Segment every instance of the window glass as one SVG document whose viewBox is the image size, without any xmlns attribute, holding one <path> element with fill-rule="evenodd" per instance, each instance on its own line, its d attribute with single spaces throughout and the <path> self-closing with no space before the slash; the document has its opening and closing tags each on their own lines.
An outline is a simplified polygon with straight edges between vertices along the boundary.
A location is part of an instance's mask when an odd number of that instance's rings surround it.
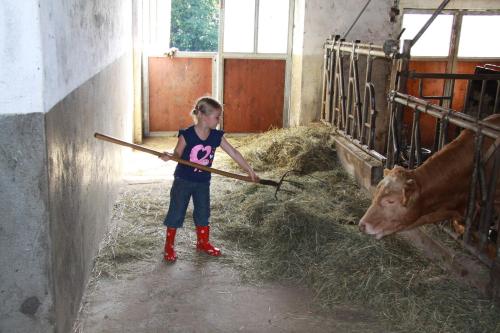
<svg viewBox="0 0 500 333">
<path fill-rule="evenodd" d="M 260 53 L 286 53 L 287 51 L 288 22 L 289 14 L 289 0 L 259 0 L 258 46 L 257 51 Z"/>
<path fill-rule="evenodd" d="M 458 57 L 500 57 L 500 44 L 496 40 L 497 36 L 496 34 L 500 32 L 500 15 L 466 15 L 463 17 L 458 51 Z"/>
<path fill-rule="evenodd" d="M 225 0 L 224 16 L 224 52 L 253 52 L 254 42 L 255 0 Z"/>
<path fill-rule="evenodd" d="M 428 28 L 412 48 L 411 53 L 412 56 L 424 56 L 447 57 L 449 54 L 451 35 L 453 20 L 453 15 L 438 15 L 438 16 Z M 401 48 L 405 39 L 413 39 L 431 16 L 430 14 L 404 14 L 403 17 L 402 27 L 406 29 L 401 38 Z"/>
</svg>

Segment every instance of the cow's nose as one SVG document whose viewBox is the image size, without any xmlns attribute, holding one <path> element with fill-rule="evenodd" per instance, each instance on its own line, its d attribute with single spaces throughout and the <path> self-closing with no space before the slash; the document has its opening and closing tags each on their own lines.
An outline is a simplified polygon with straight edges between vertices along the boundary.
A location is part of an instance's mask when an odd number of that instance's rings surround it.
<svg viewBox="0 0 500 333">
<path fill-rule="evenodd" d="M 360 232 L 365 232 L 366 227 L 364 223 L 360 222 L 359 224 L 359 228 Z"/>
</svg>

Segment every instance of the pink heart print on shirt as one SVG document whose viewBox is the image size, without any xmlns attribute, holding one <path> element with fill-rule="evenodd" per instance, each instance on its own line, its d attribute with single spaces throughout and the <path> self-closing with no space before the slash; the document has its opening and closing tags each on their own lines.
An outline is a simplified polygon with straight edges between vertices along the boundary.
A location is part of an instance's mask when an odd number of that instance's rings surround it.
<svg viewBox="0 0 500 333">
<path fill-rule="evenodd" d="M 194 146 L 191 151 L 189 157 L 191 162 L 192 162 L 206 166 L 210 163 L 210 159 L 214 157 L 211 154 L 212 150 L 212 146 L 204 146 L 201 144 Z M 200 152 L 205 154 L 200 158 L 198 157 Z M 203 171 L 195 168 L 194 171 L 201 172 Z"/>
</svg>

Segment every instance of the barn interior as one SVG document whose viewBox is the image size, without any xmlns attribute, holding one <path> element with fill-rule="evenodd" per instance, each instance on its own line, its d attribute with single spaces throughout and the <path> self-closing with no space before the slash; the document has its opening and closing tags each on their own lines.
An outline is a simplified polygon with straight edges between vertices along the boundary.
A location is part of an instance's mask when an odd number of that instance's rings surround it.
<svg viewBox="0 0 500 333">
<path fill-rule="evenodd" d="M 500 1 L 494 0 L 188 0 L 76 0 L 24 1 L 4 0 L 0 5 L 1 37 L 0 128 L 0 332 L 333 332 L 494 332 L 500 330 L 500 242 L 496 239 L 499 226 L 500 127 L 483 120 L 500 112 L 500 44 L 495 42 L 495 31 L 500 31 Z M 211 238 L 224 254 L 216 258 L 196 252 L 192 204 L 176 239 L 177 262 L 163 261 L 164 225 L 176 165 L 140 151 L 96 139 L 97 132 L 159 152 L 174 150 L 179 129 L 192 125 L 192 106 L 199 96 L 212 96 L 224 104 L 219 126 L 231 144 L 239 150 L 262 179 L 277 181 L 286 174 L 281 190 L 214 174 L 211 183 Z M 378 239 L 359 231 L 358 222 L 369 208 L 386 169 L 416 170 L 446 149 L 465 130 L 471 133 L 470 165 L 460 161 L 449 169 L 468 169 L 467 178 L 451 180 L 467 186 L 465 208 L 460 219 L 447 218 Z M 244 171 L 224 152 L 218 149 L 213 168 L 244 175 Z M 429 196 L 453 197 L 456 193 L 436 193 Z M 428 183 L 439 183 L 440 175 L 433 175 Z"/>
</svg>

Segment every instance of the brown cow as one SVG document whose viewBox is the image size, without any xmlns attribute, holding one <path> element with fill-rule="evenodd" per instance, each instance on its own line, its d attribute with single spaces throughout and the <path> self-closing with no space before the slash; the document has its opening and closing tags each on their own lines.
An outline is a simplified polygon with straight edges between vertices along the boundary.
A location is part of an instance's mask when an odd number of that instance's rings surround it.
<svg viewBox="0 0 500 333">
<path fill-rule="evenodd" d="M 469 130 L 464 130 L 458 137 L 432 156 L 420 166 L 413 170 L 407 170 L 401 167 L 397 166 L 388 172 L 378 185 L 371 204 L 359 223 L 360 230 L 379 239 L 387 235 L 417 227 L 421 225 L 438 222 L 449 219 L 462 219 L 464 214 L 467 201 L 473 167 L 474 133 Z M 484 120 L 490 123 L 500 126 L 500 115 L 493 115 Z M 497 185 L 495 205 L 496 209 L 500 209 L 500 180 Z M 494 141 L 486 138 L 482 148 L 487 150 Z"/>
</svg>

